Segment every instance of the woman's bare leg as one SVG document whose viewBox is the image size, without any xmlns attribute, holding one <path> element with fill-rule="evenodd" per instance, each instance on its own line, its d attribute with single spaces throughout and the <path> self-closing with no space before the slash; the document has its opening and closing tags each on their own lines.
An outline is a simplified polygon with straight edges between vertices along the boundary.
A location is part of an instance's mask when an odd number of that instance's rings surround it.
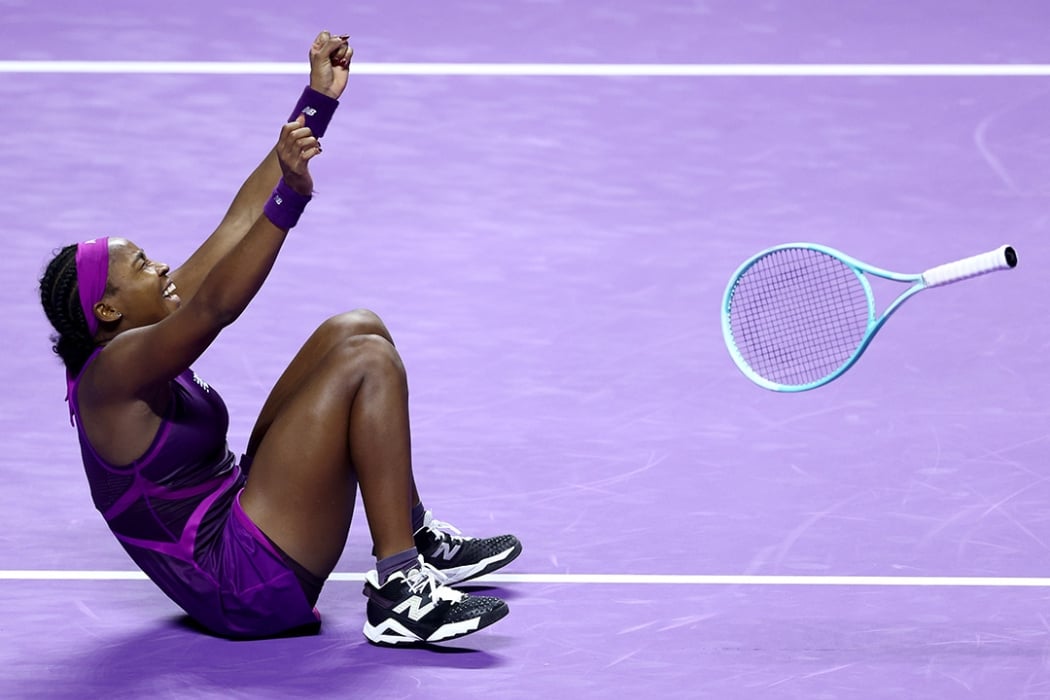
<svg viewBox="0 0 1050 700">
<path fill-rule="evenodd" d="M 374 643 L 389 644 L 442 641 L 468 634 L 493 624 L 507 614 L 507 605 L 495 597 L 471 596 L 440 585 L 445 579 L 428 563 L 417 565 L 411 521 L 411 507 L 418 502 L 412 474 L 407 381 L 403 364 L 384 326 L 372 313 L 356 312 L 329 319 L 313 334 L 282 376 L 266 402 L 247 449 L 251 464 L 241 504 L 248 516 L 293 559 L 318 577 L 326 578 L 334 568 L 344 548 L 352 518 L 356 488 L 359 483 L 377 558 L 386 561 L 366 575 L 367 615 L 363 634 Z M 411 554 L 412 569 L 391 568 L 402 566 Z M 510 559 L 521 550 L 517 543 Z"/>
<path fill-rule="evenodd" d="M 322 356 L 345 339 L 360 335 L 378 335 L 394 345 L 393 339 L 388 329 L 379 316 L 367 309 L 358 309 L 329 318 L 315 331 L 303 346 L 278 380 L 267 399 L 253 428 L 246 452 L 249 456 L 253 456 L 273 420 L 288 399 L 315 370 L 316 358 Z M 421 501 L 413 476 L 411 499 L 413 505 Z"/>
<path fill-rule="evenodd" d="M 360 487 L 377 557 L 384 557 L 414 547 L 409 512 L 416 498 L 412 477 L 407 382 L 403 365 L 381 321 L 372 314 L 358 312 L 330 319 L 311 337 L 278 382 L 265 405 L 249 444 L 251 467 L 241 503 L 249 517 L 290 556 L 319 577 L 329 575 L 341 555 L 351 523 L 357 483 Z"/>
</svg>

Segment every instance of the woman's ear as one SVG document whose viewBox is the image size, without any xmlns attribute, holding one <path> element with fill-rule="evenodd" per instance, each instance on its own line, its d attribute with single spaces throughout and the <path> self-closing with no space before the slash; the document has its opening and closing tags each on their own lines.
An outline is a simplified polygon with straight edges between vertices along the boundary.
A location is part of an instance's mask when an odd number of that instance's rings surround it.
<svg viewBox="0 0 1050 700">
<path fill-rule="evenodd" d="M 93 309 L 95 315 L 101 322 L 108 323 L 118 322 L 122 317 L 122 313 L 107 304 L 102 302 L 98 302 Z"/>
</svg>

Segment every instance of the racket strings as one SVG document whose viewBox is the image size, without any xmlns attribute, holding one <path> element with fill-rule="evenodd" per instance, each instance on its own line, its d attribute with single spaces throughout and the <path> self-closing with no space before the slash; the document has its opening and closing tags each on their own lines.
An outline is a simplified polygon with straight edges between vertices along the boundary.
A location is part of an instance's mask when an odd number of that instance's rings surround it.
<svg viewBox="0 0 1050 700">
<path fill-rule="evenodd" d="M 741 357 L 754 372 L 767 380 L 786 386 L 800 386 L 821 380 L 840 369 L 855 353 L 867 332 L 871 311 L 869 294 L 853 269 L 838 259 L 821 251 L 802 248 L 790 248 L 776 251 L 759 260 L 742 274 L 733 287 L 729 309 L 732 339 Z"/>
</svg>

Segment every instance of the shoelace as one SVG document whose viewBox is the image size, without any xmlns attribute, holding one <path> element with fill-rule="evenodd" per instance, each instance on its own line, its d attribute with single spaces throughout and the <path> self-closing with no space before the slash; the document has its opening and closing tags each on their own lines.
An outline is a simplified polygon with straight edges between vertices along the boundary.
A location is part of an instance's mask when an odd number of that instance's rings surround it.
<svg viewBox="0 0 1050 700">
<path fill-rule="evenodd" d="M 426 527 L 442 536 L 442 538 L 447 538 L 454 541 L 459 540 L 463 541 L 473 539 L 462 535 L 461 531 L 453 525 L 447 522 L 435 519 L 431 516 L 428 522 L 424 523 Z"/>
<path fill-rule="evenodd" d="M 453 603 L 458 603 L 463 599 L 464 594 L 444 585 L 448 579 L 446 575 L 429 564 L 421 562 L 421 567 L 410 569 L 405 575 L 405 580 L 411 592 L 417 595 L 424 595 L 434 600 L 446 600 Z"/>
</svg>

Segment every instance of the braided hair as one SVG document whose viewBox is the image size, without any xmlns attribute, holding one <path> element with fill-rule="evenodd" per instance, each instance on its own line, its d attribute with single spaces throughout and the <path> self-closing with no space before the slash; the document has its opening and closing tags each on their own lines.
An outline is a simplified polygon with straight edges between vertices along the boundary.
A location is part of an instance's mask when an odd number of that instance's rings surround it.
<svg viewBox="0 0 1050 700">
<path fill-rule="evenodd" d="M 78 374 L 97 345 L 89 332 L 86 319 L 80 306 L 76 265 L 77 244 L 64 247 L 58 251 L 48 265 L 40 281 L 41 302 L 45 313 L 56 332 L 51 335 L 52 349 L 62 360 L 68 372 L 74 376 Z"/>
</svg>

